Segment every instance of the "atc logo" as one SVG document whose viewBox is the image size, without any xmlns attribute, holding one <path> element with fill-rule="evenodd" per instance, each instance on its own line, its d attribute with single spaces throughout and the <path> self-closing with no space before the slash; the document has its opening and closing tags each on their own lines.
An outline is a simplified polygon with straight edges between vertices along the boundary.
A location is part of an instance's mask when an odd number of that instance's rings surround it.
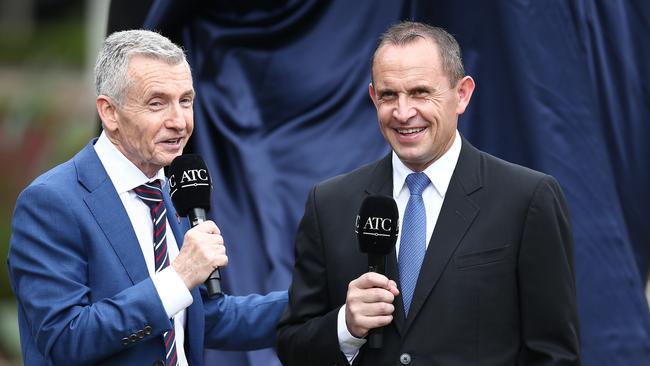
<svg viewBox="0 0 650 366">
<path fill-rule="evenodd" d="M 374 217 L 369 216 L 363 219 L 363 226 L 361 229 L 361 233 L 364 235 L 390 237 L 392 229 L 392 218 Z M 359 225 L 362 218 L 357 214 L 356 223 L 355 225 L 356 229 L 355 231 L 358 235 L 359 231 Z"/>
<path fill-rule="evenodd" d="M 194 187 L 203 186 L 210 187 L 210 180 L 209 175 L 207 169 L 190 169 L 182 172 L 180 181 L 177 181 L 177 177 L 173 174 L 169 177 L 170 195 L 173 196 L 175 192 L 179 189 L 183 189 L 189 187 Z"/>
</svg>

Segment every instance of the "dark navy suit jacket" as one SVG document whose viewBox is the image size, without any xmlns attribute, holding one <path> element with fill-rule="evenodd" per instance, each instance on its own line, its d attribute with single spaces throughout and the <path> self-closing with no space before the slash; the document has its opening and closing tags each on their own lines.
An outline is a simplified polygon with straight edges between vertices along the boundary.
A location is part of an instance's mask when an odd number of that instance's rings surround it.
<svg viewBox="0 0 650 366">
<path fill-rule="evenodd" d="M 393 321 L 384 328 L 382 349 L 371 349 L 365 344 L 354 361 L 354 365 L 381 366 L 397 365 L 492 366 L 515 365 L 537 366 L 580 365 L 572 237 L 564 196 L 554 177 L 506 162 L 476 149 L 463 139 L 461 152 L 423 261 L 408 317 L 404 313 L 401 297 L 396 297 Z M 349 282 L 367 271 L 367 256 L 359 251 L 353 224 L 363 199 L 371 193 L 393 197 L 391 155 L 384 158 L 345 175 L 333 178 L 316 186 L 309 196 L 296 239 L 296 261 L 287 310 L 279 324 L 278 355 L 286 366 L 346 365 L 348 361 L 339 349 L 337 333 L 337 313 L 344 303 Z M 386 261 L 386 276 L 399 282 L 396 254 L 394 249 Z"/>
</svg>

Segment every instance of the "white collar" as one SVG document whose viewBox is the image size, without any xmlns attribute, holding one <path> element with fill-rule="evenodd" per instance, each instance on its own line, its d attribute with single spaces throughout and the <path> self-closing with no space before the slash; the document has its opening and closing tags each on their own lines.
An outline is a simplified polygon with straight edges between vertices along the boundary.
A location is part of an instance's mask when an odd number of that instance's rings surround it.
<svg viewBox="0 0 650 366">
<path fill-rule="evenodd" d="M 424 172 L 429 178 L 434 188 L 442 198 L 444 198 L 457 163 L 459 158 L 462 142 L 459 132 L 456 131 L 453 143 L 449 150 L 424 170 Z M 406 166 L 398 157 L 393 150 L 392 156 L 393 178 L 393 197 L 397 199 L 404 188 L 406 177 L 413 171 Z"/>
<path fill-rule="evenodd" d="M 114 186 L 119 194 L 130 191 L 135 188 L 145 183 L 156 179 L 161 180 L 161 184 L 165 182 L 164 170 L 161 168 L 156 174 L 153 179 L 148 178 L 144 173 L 121 153 L 106 136 L 103 130 L 100 136 L 94 146 L 96 152 Z"/>
</svg>

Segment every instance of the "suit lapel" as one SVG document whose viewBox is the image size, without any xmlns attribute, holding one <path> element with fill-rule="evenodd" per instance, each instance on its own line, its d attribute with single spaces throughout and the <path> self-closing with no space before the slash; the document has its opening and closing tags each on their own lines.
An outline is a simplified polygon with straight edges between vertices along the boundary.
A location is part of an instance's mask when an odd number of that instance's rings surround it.
<svg viewBox="0 0 650 366">
<path fill-rule="evenodd" d="M 479 211 L 478 207 L 469 196 L 481 187 L 482 182 L 480 158 L 480 152 L 463 139 L 461 151 L 458 162 L 451 179 L 449 187 L 444 199 L 440 214 L 426 252 L 418 279 L 408 318 L 405 327 L 406 332 L 432 291 L 463 237 L 473 222 Z"/>
<path fill-rule="evenodd" d="M 107 174 L 93 147 L 96 140 L 92 140 L 74 159 L 79 183 L 86 188 L 89 192 L 84 201 L 121 262 L 131 281 L 135 284 L 149 277 L 144 257 L 138 247 L 134 248 L 133 244 L 138 242 L 129 218 L 114 187 Z"/>
</svg>

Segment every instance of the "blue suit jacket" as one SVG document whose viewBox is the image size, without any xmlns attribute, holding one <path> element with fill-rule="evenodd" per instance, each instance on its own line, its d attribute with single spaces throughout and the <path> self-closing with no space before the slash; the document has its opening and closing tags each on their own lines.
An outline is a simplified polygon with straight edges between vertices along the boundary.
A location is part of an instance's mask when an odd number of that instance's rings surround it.
<svg viewBox="0 0 650 366">
<path fill-rule="evenodd" d="M 148 365 L 164 358 L 163 334 L 171 325 L 150 277 L 132 225 L 115 189 L 93 148 L 94 140 L 69 161 L 43 174 L 22 192 L 16 204 L 8 260 L 10 279 L 17 299 L 21 343 L 25 365 L 81 364 Z M 286 292 L 271 293 L 265 296 L 255 295 L 241 297 L 227 296 L 209 299 L 203 286 L 191 291 L 194 303 L 186 309 L 185 349 L 190 365 L 202 365 L 204 347 L 232 350 L 246 350 L 271 346 L 274 342 L 275 325 L 286 304 Z M 183 242 L 184 229 L 177 220 L 174 209 L 165 191 L 169 222 L 179 245 Z"/>
</svg>

